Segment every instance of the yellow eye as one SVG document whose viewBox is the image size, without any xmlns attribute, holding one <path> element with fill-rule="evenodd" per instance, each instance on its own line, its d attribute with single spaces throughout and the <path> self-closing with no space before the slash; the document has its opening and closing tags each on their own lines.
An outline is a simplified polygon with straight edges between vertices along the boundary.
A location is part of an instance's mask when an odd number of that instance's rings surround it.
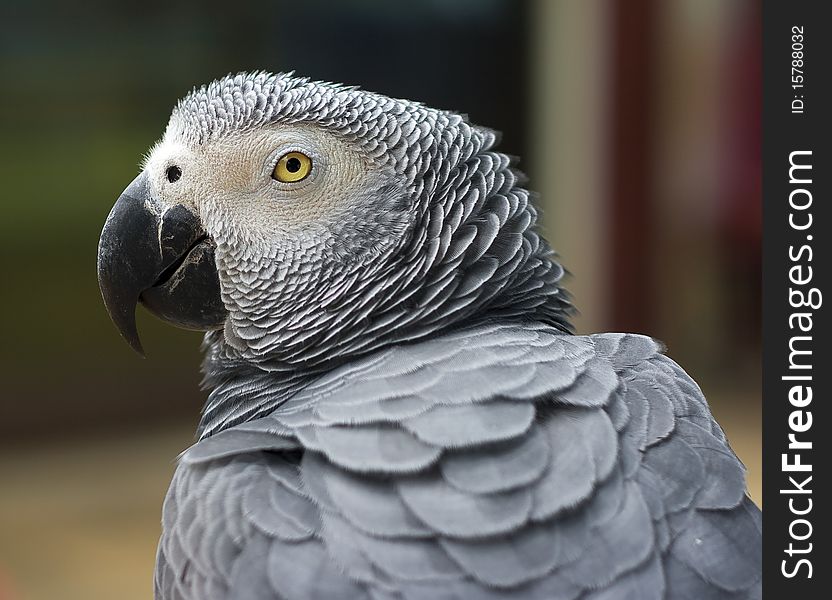
<svg viewBox="0 0 832 600">
<path fill-rule="evenodd" d="M 312 168 L 312 159 L 301 152 L 293 151 L 282 156 L 278 161 L 273 170 L 272 177 L 280 182 L 289 183 L 299 182 L 308 176 Z"/>
</svg>

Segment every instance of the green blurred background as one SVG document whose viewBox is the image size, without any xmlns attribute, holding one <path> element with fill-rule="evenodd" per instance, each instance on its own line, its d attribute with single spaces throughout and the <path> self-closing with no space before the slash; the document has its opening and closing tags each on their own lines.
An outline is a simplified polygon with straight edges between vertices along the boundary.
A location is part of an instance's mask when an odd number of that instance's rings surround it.
<svg viewBox="0 0 832 600">
<path fill-rule="evenodd" d="M 7 2 L 0 0 L 0 259 L 4 328 L 0 353 L 0 599 L 149 598 L 161 502 L 176 454 L 189 444 L 204 395 L 198 390 L 199 334 L 174 330 L 141 313 L 138 320 L 149 359 L 139 360 L 119 338 L 101 304 L 94 274 L 98 232 L 115 198 L 136 174 L 143 153 L 160 136 L 173 103 L 190 88 L 230 72 L 253 69 L 291 70 L 320 79 L 335 80 L 468 113 L 473 121 L 504 131 L 502 149 L 519 156 L 543 207 L 545 230 L 573 275 L 568 284 L 581 311 L 578 331 L 629 330 L 656 335 L 700 383 L 749 471 L 751 494 L 760 503 L 760 189 L 759 4 L 751 0 L 438 0 L 415 2 L 368 0 L 248 3 L 208 1 L 123 3 Z"/>
</svg>

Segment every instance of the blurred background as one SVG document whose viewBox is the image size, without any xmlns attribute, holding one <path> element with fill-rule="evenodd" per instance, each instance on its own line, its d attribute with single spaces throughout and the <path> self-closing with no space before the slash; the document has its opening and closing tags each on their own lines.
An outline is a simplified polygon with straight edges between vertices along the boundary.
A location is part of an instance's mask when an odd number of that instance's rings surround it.
<svg viewBox="0 0 832 600">
<path fill-rule="evenodd" d="M 102 307 L 94 272 L 99 231 L 115 198 L 137 172 L 142 153 L 161 135 L 173 103 L 192 87 L 241 69 L 290 70 L 468 113 L 473 121 L 503 131 L 502 150 L 518 156 L 543 209 L 544 229 L 573 276 L 567 284 L 579 308 L 578 331 L 622 330 L 643 332 L 666 341 L 670 354 L 698 380 L 749 472 L 751 495 L 760 503 L 760 6 L 753 0 L 440 0 L 405 2 L 369 0 L 244 3 L 146 0 L 140 3 L 23 1 L 0 1 L 0 215 L 1 304 L 4 323 L 0 357 L 0 600 L 149 598 L 161 503 L 177 453 L 190 444 L 204 394 L 198 390 L 200 334 L 175 330 L 141 313 L 139 325 L 149 359 L 141 360 L 121 341 Z"/>
</svg>

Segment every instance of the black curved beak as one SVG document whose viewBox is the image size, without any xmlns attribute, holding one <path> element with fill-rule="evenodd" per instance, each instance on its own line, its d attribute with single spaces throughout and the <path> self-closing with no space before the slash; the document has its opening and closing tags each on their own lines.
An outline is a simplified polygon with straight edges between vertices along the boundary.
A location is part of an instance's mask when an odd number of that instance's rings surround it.
<svg viewBox="0 0 832 600">
<path fill-rule="evenodd" d="M 197 216 L 181 204 L 164 210 L 150 196 L 146 173 L 141 173 L 122 193 L 107 218 L 99 242 L 97 263 L 99 284 L 106 309 L 121 334 L 133 349 L 143 355 L 135 318 L 136 305 L 140 301 L 155 315 L 177 326 L 188 329 L 205 330 L 221 328 L 227 314 L 221 299 L 219 282 L 214 255 L 215 246 L 203 229 Z"/>
</svg>

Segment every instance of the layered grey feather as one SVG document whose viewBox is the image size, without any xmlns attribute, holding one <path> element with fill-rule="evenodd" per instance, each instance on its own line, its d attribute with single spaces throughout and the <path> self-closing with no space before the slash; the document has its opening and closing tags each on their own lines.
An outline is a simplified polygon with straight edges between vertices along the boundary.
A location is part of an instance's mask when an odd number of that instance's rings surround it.
<svg viewBox="0 0 832 600">
<path fill-rule="evenodd" d="M 235 226 L 213 233 L 227 319 L 225 330 L 206 335 L 205 386 L 211 390 L 199 427 L 200 441 L 181 455 L 165 504 L 155 583 L 158 599 L 264 598 L 481 599 L 759 598 L 761 513 L 745 495 L 745 474 L 695 383 L 649 338 L 631 334 L 571 335 L 569 295 L 559 286 L 564 270 L 535 228 L 538 215 L 508 158 L 494 150 L 496 135 L 455 114 L 351 88 L 289 76 L 257 73 L 226 78 L 193 92 L 176 108 L 168 130 L 199 147 L 259 127 L 301 124 L 331 132 L 392 174 L 389 183 L 376 190 L 374 210 L 327 225 L 327 239 L 309 242 L 309 256 L 280 251 L 259 255 L 235 238 Z M 409 216 L 407 230 L 389 230 L 403 212 Z"/>
<path fill-rule="evenodd" d="M 158 592 L 161 597 L 202 597 L 203 590 L 227 590 L 234 597 L 234 574 L 244 566 L 256 581 L 269 581 L 272 598 L 349 597 L 388 598 L 735 598 L 756 597 L 760 574 L 760 514 L 744 494 L 743 468 L 724 441 L 696 385 L 646 337 L 616 335 L 566 336 L 547 326 L 529 323 L 486 323 L 459 330 L 442 352 L 433 352 L 438 340 L 397 347 L 327 374 L 268 416 L 216 434 L 184 452 L 165 506 L 166 535 L 161 546 Z M 253 543 L 264 550 L 255 557 L 247 550 Z M 207 517 L 218 509 L 225 517 Z"/>
<path fill-rule="evenodd" d="M 331 370 L 331 365 L 395 343 L 428 337 L 486 311 L 498 318 L 532 317 L 567 332 L 572 309 L 568 296 L 558 284 L 565 272 L 535 228 L 537 212 L 507 157 L 493 150 L 497 136 L 490 130 L 470 124 L 462 116 L 360 90 L 283 75 L 253 74 L 226 78 L 194 92 L 177 106 L 168 128 L 201 145 L 256 127 L 299 123 L 323 128 L 358 148 L 372 163 L 391 171 L 393 179 L 385 189 L 375 191 L 373 210 L 326 225 L 328 240 L 308 240 L 309 249 L 302 253 L 280 249 L 281 258 L 254 255 L 231 227 L 214 234 L 219 271 L 229 315 L 224 331 L 208 334 L 205 369 L 212 392 L 200 423 L 201 436 L 209 435 L 221 429 L 271 412 L 286 396 L 273 389 L 276 377 L 288 388 L 307 383 L 306 373 Z M 253 365 L 272 374 L 270 385 L 231 390 L 242 378 L 225 379 L 229 367 L 242 368 Z M 403 211 L 411 225 L 403 232 L 387 226 L 385 220 Z M 362 247 L 345 255 L 338 247 Z"/>
</svg>

